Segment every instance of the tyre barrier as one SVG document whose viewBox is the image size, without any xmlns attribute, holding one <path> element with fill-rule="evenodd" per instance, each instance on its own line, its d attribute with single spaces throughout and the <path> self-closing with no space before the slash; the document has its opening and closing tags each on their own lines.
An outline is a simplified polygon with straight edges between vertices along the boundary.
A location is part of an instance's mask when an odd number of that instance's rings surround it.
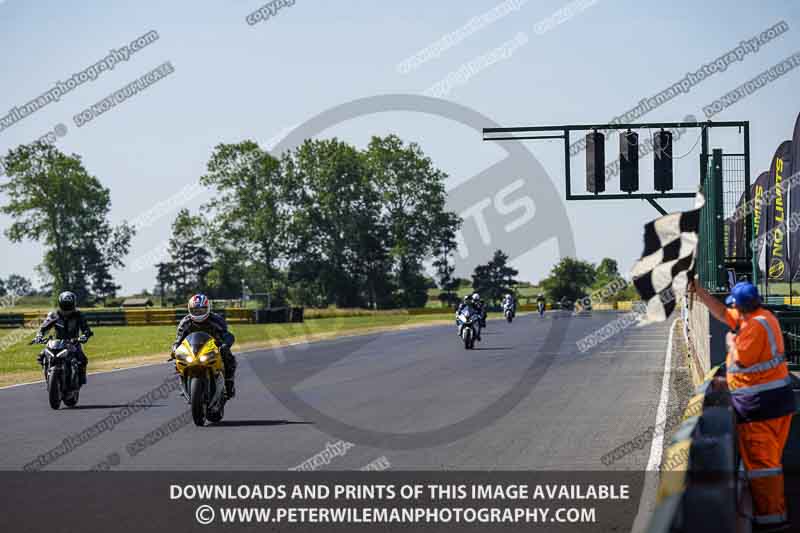
<svg viewBox="0 0 800 533">
<path fill-rule="evenodd" d="M 120 326 L 175 325 L 186 316 L 185 308 L 171 308 L 167 309 L 129 309 L 97 310 L 88 309 L 83 312 L 89 326 Z M 298 322 L 304 321 L 304 307 L 281 307 L 261 310 L 237 308 L 222 308 L 213 310 L 224 317 L 228 323 L 237 324 L 256 324 Z M 34 324 L 41 323 L 47 316 L 47 312 L 28 312 L 13 314 L 0 314 L 0 328 L 16 328 L 23 327 L 27 324 Z"/>
<path fill-rule="evenodd" d="M 221 308 L 214 311 L 224 316 L 229 323 L 271 323 L 302 322 L 306 319 L 357 316 L 368 316 L 384 314 L 431 315 L 452 313 L 455 309 L 437 308 L 400 309 L 375 311 L 362 309 L 339 310 L 334 312 L 311 310 L 307 317 L 303 307 L 283 307 L 262 310 L 235 308 Z M 83 311 L 90 326 L 176 325 L 186 314 L 185 308 L 110 309 L 104 310 L 95 310 L 90 308 Z M 40 311 L 19 313 L 0 313 L 0 328 L 19 328 L 29 324 L 43 321 L 48 313 Z M 594 304 L 593 309 L 600 311 L 630 311 L 635 302 L 627 301 Z M 533 312 L 538 310 L 536 304 L 521 304 L 517 306 L 517 312 Z M 502 313 L 502 307 L 491 307 L 488 312 Z M 560 309 L 559 306 L 548 303 L 545 310 Z"/>
<path fill-rule="evenodd" d="M 657 494 L 657 505 L 647 529 L 650 533 L 667 533 L 703 531 L 736 531 L 738 502 L 741 492 L 738 475 L 739 462 L 736 431 L 736 418 L 724 380 L 724 366 L 720 365 L 711 369 L 688 403 L 683 415 L 682 423 L 664 452 L 660 481 Z"/>
</svg>

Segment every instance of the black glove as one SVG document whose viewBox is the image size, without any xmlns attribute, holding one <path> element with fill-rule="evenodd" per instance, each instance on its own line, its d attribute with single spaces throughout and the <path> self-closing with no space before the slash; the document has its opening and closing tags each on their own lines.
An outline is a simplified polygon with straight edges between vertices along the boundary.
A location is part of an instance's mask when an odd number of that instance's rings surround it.
<svg viewBox="0 0 800 533">
<path fill-rule="evenodd" d="M 41 344 L 43 341 L 43 337 L 41 334 L 37 334 L 31 343 L 32 344 Z"/>
<path fill-rule="evenodd" d="M 176 359 L 175 353 L 178 346 L 178 344 L 173 344 L 170 349 L 170 356 L 167 360 L 167 362 L 171 361 Z"/>
<path fill-rule="evenodd" d="M 78 339 L 78 343 L 82 344 L 87 342 L 88 341 L 88 337 L 85 335 L 81 335 Z"/>
</svg>

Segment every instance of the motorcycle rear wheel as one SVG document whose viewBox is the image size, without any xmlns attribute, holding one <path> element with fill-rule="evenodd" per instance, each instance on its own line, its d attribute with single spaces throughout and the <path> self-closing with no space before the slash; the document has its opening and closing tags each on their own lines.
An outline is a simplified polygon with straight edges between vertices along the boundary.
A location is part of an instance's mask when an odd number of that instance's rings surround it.
<svg viewBox="0 0 800 533">
<path fill-rule="evenodd" d="M 190 378 L 189 391 L 190 393 L 192 418 L 196 426 L 204 426 L 206 417 L 204 399 L 205 401 L 205 384 L 203 378 L 193 377 Z"/>
</svg>

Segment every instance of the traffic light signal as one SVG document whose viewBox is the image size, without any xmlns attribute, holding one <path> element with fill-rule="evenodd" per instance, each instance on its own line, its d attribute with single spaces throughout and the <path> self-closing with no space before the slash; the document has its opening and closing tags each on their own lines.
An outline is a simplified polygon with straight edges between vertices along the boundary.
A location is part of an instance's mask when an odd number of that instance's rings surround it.
<svg viewBox="0 0 800 533">
<path fill-rule="evenodd" d="M 630 130 L 620 133 L 619 139 L 620 189 L 625 192 L 634 192 L 639 190 L 639 179 L 638 158 L 639 154 L 638 139 L 638 134 Z"/>
<path fill-rule="evenodd" d="M 668 131 L 662 130 L 655 135 L 654 150 L 654 189 L 663 193 L 673 189 L 673 171 L 672 148 L 672 133 Z"/>
<path fill-rule="evenodd" d="M 604 135 L 599 132 L 595 131 L 586 135 L 586 185 L 587 191 L 597 194 L 605 191 L 605 160 Z"/>
</svg>

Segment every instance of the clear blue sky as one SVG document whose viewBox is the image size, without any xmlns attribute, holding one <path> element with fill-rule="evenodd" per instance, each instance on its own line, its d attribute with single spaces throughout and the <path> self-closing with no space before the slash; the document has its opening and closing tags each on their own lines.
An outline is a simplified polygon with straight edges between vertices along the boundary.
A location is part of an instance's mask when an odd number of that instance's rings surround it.
<svg viewBox="0 0 800 533">
<path fill-rule="evenodd" d="M 421 93 L 467 62 L 525 33 L 529 39 L 509 56 L 484 69 L 444 96 L 506 125 L 604 122 L 783 19 L 790 31 L 641 119 L 677 121 L 690 113 L 702 118 L 702 107 L 800 49 L 800 3 L 790 0 L 765 2 L 600 0 L 541 35 L 533 28 L 570 2 L 555 0 L 521 2 L 521 8 L 484 27 L 408 74 L 398 72 L 397 64 L 502 1 L 297 1 L 266 21 L 250 26 L 244 18 L 265 3 L 253 0 L 137 1 L 0 0 L 0 72 L 0 116 L 24 103 L 149 30 L 156 30 L 161 38 L 123 63 L 0 133 L 0 151 L 36 139 L 62 122 L 69 130 L 57 143 L 64 152 L 81 154 L 87 169 L 111 189 L 114 221 L 131 220 L 198 179 L 215 144 L 251 138 L 262 143 L 329 108 L 357 98 L 387 93 Z M 418 141 L 439 167 L 451 174 L 451 187 L 503 158 L 500 148 L 481 141 L 474 131 L 431 117 L 407 113 L 388 113 L 351 121 L 328 131 L 362 147 L 371 136 L 396 132 L 406 139 Z M 638 202 L 568 203 L 578 256 L 595 262 L 606 256 L 617 258 L 626 271 L 641 252 L 641 226 L 656 214 L 650 205 Z M 775 147 L 790 135 L 799 109 L 799 68 L 715 116 L 714 120 L 751 120 L 753 178 L 768 165 Z M 166 61 L 170 61 L 176 72 L 78 129 L 72 116 Z M 33 277 L 43 251 L 37 243 L 13 244 L 0 236 L 0 277 L 14 272 Z M 166 239 L 178 205 L 136 235 L 128 261 L 130 265 Z M 553 243 L 543 245 L 515 261 L 523 279 L 539 280 L 558 258 Z M 549 174 L 563 199 L 563 163 L 559 146 L 552 142 L 527 145 Z M 134 272 L 130 269 L 115 273 L 125 292 L 154 287 L 154 267 Z M 679 165 L 678 184 L 688 187 L 697 182 L 697 149 Z M 692 131 L 675 148 L 691 150 L 697 137 Z M 202 194 L 186 206 L 193 210 L 209 197 Z M 687 201 L 664 202 L 668 209 L 680 209 Z M 0 227 L 7 228 L 10 219 L 0 216 Z"/>
</svg>

